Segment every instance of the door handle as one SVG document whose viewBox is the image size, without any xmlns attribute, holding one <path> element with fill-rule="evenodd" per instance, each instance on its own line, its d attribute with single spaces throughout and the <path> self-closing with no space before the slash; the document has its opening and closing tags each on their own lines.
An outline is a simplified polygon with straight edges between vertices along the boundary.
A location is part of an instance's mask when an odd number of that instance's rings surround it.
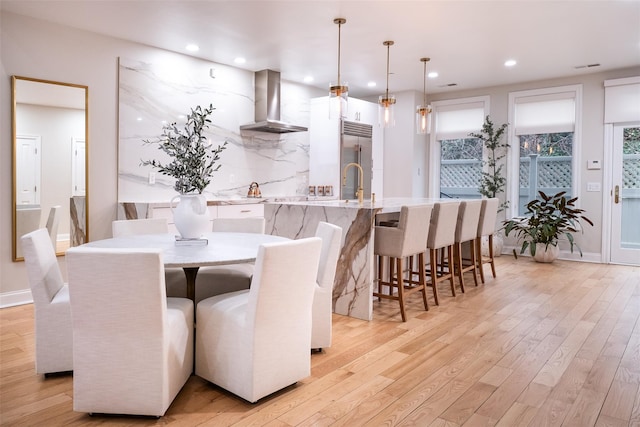
<svg viewBox="0 0 640 427">
<path fill-rule="evenodd" d="M 619 203 L 619 185 L 616 185 L 614 191 L 614 203 L 617 204 Z"/>
</svg>

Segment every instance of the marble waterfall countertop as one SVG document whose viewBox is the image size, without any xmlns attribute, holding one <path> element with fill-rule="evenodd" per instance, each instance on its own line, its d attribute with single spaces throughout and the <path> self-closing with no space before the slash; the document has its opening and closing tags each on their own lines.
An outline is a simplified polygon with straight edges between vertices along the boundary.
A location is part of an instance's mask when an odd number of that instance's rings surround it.
<svg viewBox="0 0 640 427">
<path fill-rule="evenodd" d="M 294 239 L 314 236 L 319 221 L 328 222 L 342 227 L 342 246 L 333 287 L 333 309 L 335 313 L 367 320 L 371 320 L 373 307 L 372 296 L 372 288 L 375 280 L 374 273 L 375 260 L 374 253 L 374 228 L 376 215 L 399 212 L 402 206 L 429 204 L 454 200 L 450 199 L 409 198 L 387 198 L 373 202 L 368 200 L 359 205 L 358 200 L 304 200 L 268 203 L 263 206 L 267 233 Z"/>
</svg>

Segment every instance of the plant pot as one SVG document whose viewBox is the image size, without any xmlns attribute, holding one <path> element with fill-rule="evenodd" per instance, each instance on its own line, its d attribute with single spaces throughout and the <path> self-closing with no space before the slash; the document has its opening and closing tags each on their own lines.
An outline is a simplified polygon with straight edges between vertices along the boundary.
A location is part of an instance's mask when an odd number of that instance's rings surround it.
<svg viewBox="0 0 640 427">
<path fill-rule="evenodd" d="M 536 252 L 533 257 L 535 261 L 543 263 L 550 263 L 554 261 L 558 257 L 559 253 L 559 247 L 551 244 L 545 247 L 545 244 L 536 243 Z"/>
<path fill-rule="evenodd" d="M 493 236 L 493 253 L 494 257 L 500 257 L 504 246 L 504 240 L 502 236 L 496 233 Z M 488 241 L 489 241 L 488 236 L 483 236 L 481 240 L 481 252 L 482 256 L 487 257 L 489 256 L 489 252 Z"/>
<path fill-rule="evenodd" d="M 210 215 L 207 206 L 206 198 L 200 194 L 184 194 L 175 196 L 170 203 L 175 225 L 182 238 L 201 238 L 205 232 L 211 231 Z M 173 204 L 176 199 L 180 199 L 177 205 L 174 209 Z"/>
</svg>

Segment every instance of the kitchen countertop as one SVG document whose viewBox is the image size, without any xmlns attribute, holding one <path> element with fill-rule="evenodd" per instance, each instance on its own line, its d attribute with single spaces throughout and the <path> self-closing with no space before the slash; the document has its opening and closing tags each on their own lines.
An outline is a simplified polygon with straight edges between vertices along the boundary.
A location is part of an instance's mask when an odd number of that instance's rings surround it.
<svg viewBox="0 0 640 427">
<path fill-rule="evenodd" d="M 292 205 L 331 207 L 359 209 L 375 209 L 381 212 L 397 212 L 403 206 L 407 206 L 427 204 L 431 204 L 439 202 L 449 202 L 456 201 L 456 199 L 422 198 L 385 198 L 381 199 L 376 199 L 374 203 L 369 200 L 365 200 L 360 205 L 356 199 L 350 200 L 339 200 L 335 199 L 321 200 L 308 200 L 288 201 L 274 202 L 283 204 Z"/>
</svg>

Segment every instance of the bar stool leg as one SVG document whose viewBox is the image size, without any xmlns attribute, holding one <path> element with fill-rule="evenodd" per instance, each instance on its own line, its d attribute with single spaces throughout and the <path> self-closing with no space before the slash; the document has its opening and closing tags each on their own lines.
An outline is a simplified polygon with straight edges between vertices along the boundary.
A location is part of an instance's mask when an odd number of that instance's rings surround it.
<svg viewBox="0 0 640 427">
<path fill-rule="evenodd" d="M 494 261 L 493 244 L 493 234 L 490 234 L 488 238 L 490 263 L 493 277 L 496 278 L 496 274 Z"/>
<path fill-rule="evenodd" d="M 437 264 L 437 249 L 430 249 L 430 258 L 431 270 L 430 268 L 431 276 L 431 283 L 433 290 L 434 300 L 436 305 L 439 305 L 439 302 L 437 286 L 438 281 Z"/>
<path fill-rule="evenodd" d="M 404 301 L 404 292 L 403 271 L 402 264 L 404 260 L 400 258 L 396 258 L 397 271 L 396 273 L 398 289 L 398 296 L 401 314 L 402 320 L 404 322 L 406 322 L 406 317 Z"/>
<path fill-rule="evenodd" d="M 419 282 L 419 286 L 422 292 L 425 309 L 427 312 L 429 309 L 427 299 L 426 279 L 425 260 L 424 253 L 420 253 L 418 256 L 418 260 L 419 266 L 418 265 Z"/>
<path fill-rule="evenodd" d="M 465 292 L 464 283 L 464 276 L 462 260 L 462 244 L 459 242 L 455 244 L 454 251 L 454 256 L 456 267 L 457 273 L 459 280 L 462 294 Z M 456 296 L 455 287 L 453 289 L 453 296 Z"/>
<path fill-rule="evenodd" d="M 449 270 L 449 276 L 450 284 L 453 295 L 454 296 L 456 295 L 455 290 L 455 277 L 453 265 L 454 264 L 453 251 L 453 245 L 451 245 L 447 247 L 447 251 Z"/>
</svg>

